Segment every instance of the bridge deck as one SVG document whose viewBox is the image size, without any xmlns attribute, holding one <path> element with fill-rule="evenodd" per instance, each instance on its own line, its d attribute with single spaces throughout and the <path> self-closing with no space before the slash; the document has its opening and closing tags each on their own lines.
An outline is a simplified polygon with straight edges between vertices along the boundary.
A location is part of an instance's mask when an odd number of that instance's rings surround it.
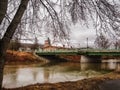
<svg viewBox="0 0 120 90">
<path fill-rule="evenodd" d="M 45 51 L 39 52 L 40 51 L 36 52 L 36 54 L 41 55 L 77 55 L 78 53 L 78 51 Z"/>
<path fill-rule="evenodd" d="M 54 51 L 36 51 L 36 54 L 39 55 L 91 55 L 89 56 L 93 55 L 95 56 L 99 55 L 100 56 L 105 55 L 110 56 L 108 55 L 120 56 L 120 50 L 96 50 L 90 49 L 86 49 L 84 50 L 60 50 L 56 51 L 58 50 Z"/>
</svg>

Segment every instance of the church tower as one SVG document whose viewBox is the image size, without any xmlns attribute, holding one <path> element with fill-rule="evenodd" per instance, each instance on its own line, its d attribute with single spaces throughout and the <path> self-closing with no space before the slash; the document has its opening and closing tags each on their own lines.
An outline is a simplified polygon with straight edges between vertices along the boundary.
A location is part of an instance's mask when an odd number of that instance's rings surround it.
<svg viewBox="0 0 120 90">
<path fill-rule="evenodd" d="M 51 42 L 49 38 L 49 36 L 46 41 L 45 39 L 44 48 L 50 46 L 51 46 Z"/>
</svg>

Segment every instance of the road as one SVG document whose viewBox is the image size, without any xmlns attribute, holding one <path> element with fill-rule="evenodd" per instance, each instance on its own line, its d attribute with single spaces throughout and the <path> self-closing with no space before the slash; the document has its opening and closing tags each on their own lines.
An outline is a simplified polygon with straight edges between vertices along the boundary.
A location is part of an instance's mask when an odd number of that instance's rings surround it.
<svg viewBox="0 0 120 90">
<path fill-rule="evenodd" d="M 99 86 L 99 90 L 120 90 L 120 80 L 110 80 L 106 81 Z"/>
</svg>

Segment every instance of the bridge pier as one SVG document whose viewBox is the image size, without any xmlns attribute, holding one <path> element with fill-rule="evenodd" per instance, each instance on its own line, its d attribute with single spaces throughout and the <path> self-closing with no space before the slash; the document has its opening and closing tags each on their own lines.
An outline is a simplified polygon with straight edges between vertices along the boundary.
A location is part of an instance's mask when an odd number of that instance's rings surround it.
<svg viewBox="0 0 120 90">
<path fill-rule="evenodd" d="M 100 63 L 101 61 L 101 56 L 91 56 L 85 55 L 81 55 L 80 63 Z"/>
</svg>

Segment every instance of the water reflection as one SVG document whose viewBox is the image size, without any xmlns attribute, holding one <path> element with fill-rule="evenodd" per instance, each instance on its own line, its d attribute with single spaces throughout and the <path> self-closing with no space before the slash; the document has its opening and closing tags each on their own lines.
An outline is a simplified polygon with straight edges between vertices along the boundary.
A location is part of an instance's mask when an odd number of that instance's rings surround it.
<svg viewBox="0 0 120 90">
<path fill-rule="evenodd" d="M 31 84 L 38 83 L 49 83 L 47 82 L 53 83 L 57 82 L 72 81 L 78 80 L 95 76 L 97 76 L 110 71 L 113 70 L 120 70 L 120 64 L 111 60 L 109 61 L 111 62 L 97 63 L 80 63 L 63 63 L 47 65 L 42 65 L 42 66 L 38 64 L 39 65 L 27 66 L 29 65 L 25 66 L 18 65 L 16 66 L 11 66 L 7 65 L 4 70 L 4 74 L 3 87 L 10 88 L 24 86 Z"/>
<path fill-rule="evenodd" d="M 120 66 L 119 68 L 120 64 L 119 62 L 120 60 L 118 59 L 110 59 L 108 60 L 103 60 L 104 64 L 101 64 L 101 69 L 112 70 L 120 70 Z M 105 61 L 105 62 L 104 63 L 104 61 Z"/>
</svg>

